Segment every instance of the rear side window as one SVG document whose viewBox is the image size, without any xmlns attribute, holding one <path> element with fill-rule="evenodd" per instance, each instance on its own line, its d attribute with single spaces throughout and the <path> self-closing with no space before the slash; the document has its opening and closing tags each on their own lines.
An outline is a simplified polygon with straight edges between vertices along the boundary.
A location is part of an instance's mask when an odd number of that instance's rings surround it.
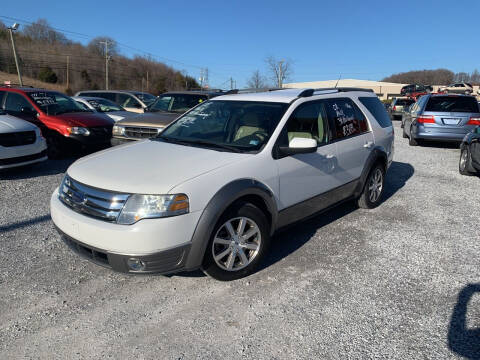
<svg viewBox="0 0 480 360">
<path fill-rule="evenodd" d="M 362 103 L 375 118 L 381 127 L 384 128 L 392 126 L 391 120 L 387 112 L 384 107 L 380 101 L 377 97 L 359 97 L 360 102 Z"/>
<path fill-rule="evenodd" d="M 479 108 L 478 103 L 476 99 L 472 97 L 456 96 L 436 96 L 430 98 L 426 106 L 425 111 L 440 112 L 456 112 L 475 113 L 479 113 Z"/>
<path fill-rule="evenodd" d="M 415 102 L 413 99 L 397 99 L 395 103 L 395 105 L 404 106 L 408 106 Z"/>
<path fill-rule="evenodd" d="M 350 98 L 337 98 L 335 99 L 331 99 L 326 101 L 327 106 L 326 107 L 327 113 L 332 129 L 333 134 L 335 139 L 340 139 L 360 134 L 364 132 L 368 131 L 368 125 L 364 115 L 353 102 Z M 386 109 L 381 105 L 384 110 Z"/>
</svg>

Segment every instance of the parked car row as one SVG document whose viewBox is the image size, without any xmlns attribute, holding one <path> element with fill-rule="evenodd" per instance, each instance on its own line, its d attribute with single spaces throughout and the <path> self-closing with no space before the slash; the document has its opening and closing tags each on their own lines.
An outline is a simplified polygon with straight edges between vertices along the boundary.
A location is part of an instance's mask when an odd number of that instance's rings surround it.
<svg viewBox="0 0 480 360">
<path fill-rule="evenodd" d="M 165 93 L 158 97 L 146 93 L 122 91 L 81 91 L 72 98 L 55 91 L 31 88 L 0 87 L 0 108 L 3 113 L 8 114 L 9 123 L 13 124 L 13 117 L 16 118 L 14 127 L 0 126 L 0 133 L 3 138 L 16 138 L 20 135 L 13 135 L 15 129 L 19 128 L 22 120 L 26 121 L 23 127 L 35 132 L 48 145 L 46 149 L 41 149 L 51 158 L 57 158 L 72 149 L 101 149 L 128 141 L 144 139 L 158 135 L 163 128 L 184 112 L 206 100 L 224 93 L 220 91 L 190 91 Z M 34 162 L 33 155 L 15 147 L 19 152 L 3 150 L 2 144 L 0 156 L 4 166 L 25 165 Z M 2 116 L 5 124 L 8 117 Z M 127 108 L 122 107 L 118 102 L 123 103 Z M 142 113 L 136 113 L 141 107 Z M 16 143 L 12 140 L 8 140 L 12 144 Z M 37 158 L 44 160 L 45 156 Z M 30 144 L 24 144 L 20 141 L 21 146 Z"/>
<path fill-rule="evenodd" d="M 472 175 L 480 172 L 480 104 L 474 96 L 448 93 L 432 93 L 421 97 L 402 111 L 402 118 L 403 138 L 407 138 L 410 146 L 418 146 L 427 141 L 448 142 L 460 144 L 459 172 L 463 175 Z"/>
</svg>

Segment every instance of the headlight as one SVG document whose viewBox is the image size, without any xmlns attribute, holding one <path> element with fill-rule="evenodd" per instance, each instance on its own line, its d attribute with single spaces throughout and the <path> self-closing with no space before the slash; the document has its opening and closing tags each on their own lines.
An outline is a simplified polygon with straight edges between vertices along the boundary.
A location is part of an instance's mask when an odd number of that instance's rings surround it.
<svg viewBox="0 0 480 360">
<path fill-rule="evenodd" d="M 125 128 L 121 126 L 115 125 L 114 125 L 112 130 L 112 134 L 118 136 L 123 136 L 125 132 Z"/>
<path fill-rule="evenodd" d="M 86 136 L 90 135 L 90 131 L 86 128 L 82 127 L 69 127 L 68 126 L 67 131 L 69 134 L 70 135 L 74 134 L 75 135 L 82 135 Z"/>
<path fill-rule="evenodd" d="M 146 218 L 157 218 L 174 216 L 184 214 L 189 212 L 189 202 L 188 198 L 185 194 L 167 195 L 148 195 L 134 194 L 129 197 L 118 218 L 116 223 L 129 225 Z"/>
</svg>

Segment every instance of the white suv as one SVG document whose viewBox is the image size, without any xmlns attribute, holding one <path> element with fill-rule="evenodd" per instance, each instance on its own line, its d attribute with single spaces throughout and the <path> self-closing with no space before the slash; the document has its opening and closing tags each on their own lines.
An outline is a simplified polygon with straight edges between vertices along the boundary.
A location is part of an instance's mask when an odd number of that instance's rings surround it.
<svg viewBox="0 0 480 360">
<path fill-rule="evenodd" d="M 71 165 L 60 186 L 51 197 L 51 216 L 66 243 L 75 251 L 94 262 L 118 271 L 134 273 L 167 273 L 201 268 L 209 275 L 220 280 L 233 280 L 253 273 L 266 253 L 273 234 L 278 229 L 350 199 L 356 199 L 360 207 L 373 208 L 379 204 L 384 187 L 385 174 L 393 158 L 393 128 L 386 110 L 374 93 L 364 89 L 337 88 L 333 89 L 294 89 L 220 96 L 200 104 L 172 123 L 156 138 L 106 150 L 81 159 Z"/>
</svg>

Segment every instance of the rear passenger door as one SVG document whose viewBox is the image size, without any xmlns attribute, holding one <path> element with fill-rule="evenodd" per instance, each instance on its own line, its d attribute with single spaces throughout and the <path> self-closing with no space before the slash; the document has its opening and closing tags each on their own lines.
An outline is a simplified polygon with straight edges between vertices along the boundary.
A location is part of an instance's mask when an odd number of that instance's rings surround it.
<svg viewBox="0 0 480 360">
<path fill-rule="evenodd" d="M 317 151 L 313 153 L 284 156 L 276 159 L 279 174 L 280 196 L 281 210 L 331 190 L 341 185 L 337 175 L 336 156 L 336 144 L 330 141 L 331 135 L 328 128 L 324 101 L 311 101 L 299 105 L 292 114 L 283 129 L 275 146 L 286 146 L 294 138 L 303 138 L 316 139 L 318 146 Z"/>
<path fill-rule="evenodd" d="M 333 140 L 335 142 L 338 161 L 338 179 L 340 183 L 345 184 L 359 179 L 363 170 L 367 159 L 374 147 L 374 140 L 373 135 L 365 116 L 354 102 L 349 98 L 334 98 L 326 101 L 327 104 L 326 108 L 330 126 L 332 130 Z"/>
</svg>

